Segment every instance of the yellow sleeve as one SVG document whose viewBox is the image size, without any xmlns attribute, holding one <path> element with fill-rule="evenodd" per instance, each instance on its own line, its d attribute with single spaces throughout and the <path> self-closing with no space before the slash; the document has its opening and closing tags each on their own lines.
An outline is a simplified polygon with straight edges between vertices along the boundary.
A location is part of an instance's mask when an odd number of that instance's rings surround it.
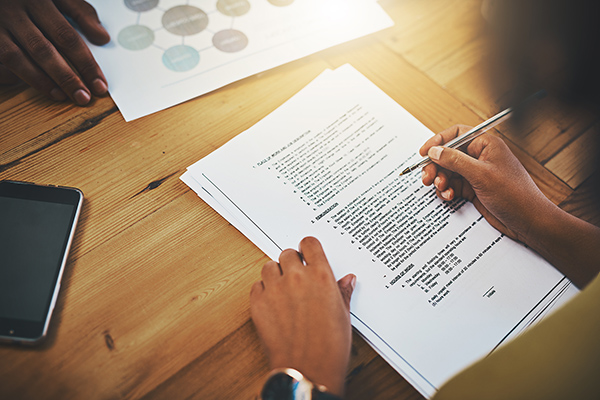
<svg viewBox="0 0 600 400">
<path fill-rule="evenodd" d="M 490 355 L 469 367 L 446 383 L 434 397 L 434 400 L 499 399 L 504 400 L 529 399 L 600 399 L 600 277 L 596 277 L 585 289 L 561 308 L 521 335 L 498 349 Z"/>
</svg>

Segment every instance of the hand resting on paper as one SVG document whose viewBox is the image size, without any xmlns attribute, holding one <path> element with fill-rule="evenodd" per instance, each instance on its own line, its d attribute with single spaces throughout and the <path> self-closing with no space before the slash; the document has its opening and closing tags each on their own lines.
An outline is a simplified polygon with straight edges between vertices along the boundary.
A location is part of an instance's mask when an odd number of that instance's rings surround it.
<svg viewBox="0 0 600 400">
<path fill-rule="evenodd" d="M 349 313 L 349 305 L 356 279 L 352 274 L 347 275 L 336 283 L 333 273 L 320 243 L 316 238 L 308 237 L 301 240 L 299 252 L 289 249 L 282 252 L 279 259 L 279 264 L 273 261 L 266 262 L 262 270 L 262 280 L 253 285 L 250 296 L 252 318 L 270 361 L 271 368 L 293 368 L 298 370 L 310 380 L 315 383 L 326 386 L 331 393 L 342 396 L 346 371 L 349 361 L 351 342 L 351 327 Z"/>
<path fill-rule="evenodd" d="M 23 81 L 56 101 L 62 101 L 70 99 L 80 106 L 88 104 L 92 95 L 102 96 L 108 92 L 107 81 L 82 38 L 67 20 L 65 15 L 73 20 L 92 43 L 100 45 L 105 44 L 110 40 L 109 35 L 102 26 L 93 7 L 84 0 L 0 0 L 0 84 L 12 84 Z"/>
<path fill-rule="evenodd" d="M 512 153 L 502 139 L 491 135 L 485 134 L 469 143 L 465 152 L 440 146 L 470 129 L 468 126 L 458 125 L 443 131 L 429 139 L 420 150 L 422 156 L 428 155 L 434 162 L 423 169 L 423 183 L 428 186 L 434 184 L 438 196 L 444 200 L 451 200 L 457 197 L 465 198 L 472 202 L 489 223 L 501 232 L 532 247 L 578 286 L 583 287 L 598 274 L 599 268 L 597 261 L 600 257 L 600 229 L 577 218 L 563 211 L 548 199 L 535 184 L 523 166 Z"/>
</svg>

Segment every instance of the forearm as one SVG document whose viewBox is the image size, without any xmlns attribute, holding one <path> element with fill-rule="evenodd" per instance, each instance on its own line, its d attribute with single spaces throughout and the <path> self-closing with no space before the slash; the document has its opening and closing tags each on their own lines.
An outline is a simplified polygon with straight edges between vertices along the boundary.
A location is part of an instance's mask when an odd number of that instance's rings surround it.
<svg viewBox="0 0 600 400">
<path fill-rule="evenodd" d="M 537 219 L 525 242 L 566 276 L 579 288 L 585 287 L 600 271 L 600 228 L 581 220 L 553 205 L 548 210 L 542 217 Z"/>
</svg>

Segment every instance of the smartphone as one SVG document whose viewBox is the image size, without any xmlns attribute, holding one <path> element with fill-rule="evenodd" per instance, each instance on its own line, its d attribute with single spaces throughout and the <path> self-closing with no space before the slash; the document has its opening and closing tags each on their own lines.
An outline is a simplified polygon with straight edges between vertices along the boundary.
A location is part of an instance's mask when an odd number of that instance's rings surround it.
<svg viewBox="0 0 600 400">
<path fill-rule="evenodd" d="M 61 280 L 83 201 L 83 194 L 79 189 L 64 187 L 38 185 L 26 182 L 5 181 L 0 181 L 0 340 L 28 344 L 38 344 L 46 335 L 51 317 L 59 292 Z"/>
</svg>

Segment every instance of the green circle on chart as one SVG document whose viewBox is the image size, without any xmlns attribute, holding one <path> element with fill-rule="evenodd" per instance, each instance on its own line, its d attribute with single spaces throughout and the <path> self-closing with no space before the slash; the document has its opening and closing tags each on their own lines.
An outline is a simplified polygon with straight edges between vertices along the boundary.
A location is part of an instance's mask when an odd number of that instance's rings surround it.
<svg viewBox="0 0 600 400">
<path fill-rule="evenodd" d="M 168 31 L 176 35 L 183 36 L 188 36 L 196 34 L 200 32 L 206 28 L 208 24 L 208 17 L 206 13 L 197 7 L 186 5 L 182 5 L 180 6 L 176 6 L 166 11 L 162 18 L 162 26 Z"/>
<path fill-rule="evenodd" d="M 117 39 L 119 44 L 123 47 L 129 50 L 141 50 L 146 48 L 153 44 L 154 40 L 154 32 L 146 26 L 140 25 L 133 25 L 122 29 L 119 33 Z"/>
<path fill-rule="evenodd" d="M 232 29 L 228 29 L 217 32 L 214 36 L 212 40 L 213 44 L 218 50 L 229 53 L 237 52 L 243 50 L 248 44 L 248 39 L 246 35 L 240 31 Z"/>
<path fill-rule="evenodd" d="M 287 6 L 293 3 L 294 0 L 267 0 L 273 5 L 283 7 L 283 6 Z"/>
<path fill-rule="evenodd" d="M 176 72 L 183 72 L 188 71 L 197 66 L 200 60 L 200 56 L 197 50 L 189 46 L 183 45 L 176 45 L 166 50 L 162 58 L 164 65 L 169 69 Z"/>
<path fill-rule="evenodd" d="M 225 15 L 234 17 L 241 16 L 245 14 L 249 11 L 251 7 L 250 3 L 246 0 L 217 0 L 217 8 L 221 13 Z"/>
<path fill-rule="evenodd" d="M 126 7 L 136 12 L 142 12 L 151 10 L 158 6 L 159 0 L 124 0 Z"/>
</svg>

